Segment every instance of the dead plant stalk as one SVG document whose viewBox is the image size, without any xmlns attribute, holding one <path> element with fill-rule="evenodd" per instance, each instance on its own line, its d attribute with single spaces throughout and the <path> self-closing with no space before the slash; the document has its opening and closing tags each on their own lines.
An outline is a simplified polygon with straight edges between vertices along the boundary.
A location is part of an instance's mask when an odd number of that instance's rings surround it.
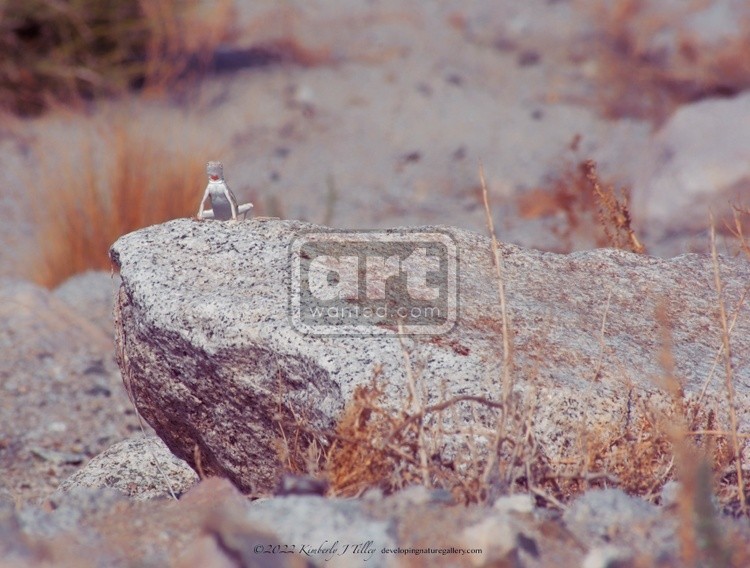
<svg viewBox="0 0 750 568">
<path fill-rule="evenodd" d="M 723 294 L 723 284 L 721 278 L 716 245 L 715 225 L 713 215 L 711 213 L 710 221 L 711 254 L 712 258 L 720 321 L 722 328 L 722 342 L 724 350 L 725 376 L 725 382 L 729 412 L 731 435 L 734 453 L 740 504 L 742 513 L 747 515 L 747 508 L 742 467 L 742 455 L 738 432 L 738 424 L 736 412 L 733 380 L 734 376 L 733 371 L 730 338 L 730 333 Z"/>
<path fill-rule="evenodd" d="M 479 164 L 479 173 L 487 226 L 491 241 L 493 260 L 497 278 L 498 294 L 501 308 L 503 353 L 502 358 L 502 407 L 497 426 L 495 438 L 483 478 L 485 485 L 489 481 L 492 471 L 497 463 L 500 444 L 505 437 L 505 433 L 509 410 L 509 402 L 512 391 L 511 374 L 511 357 L 510 328 L 506 302 L 504 272 L 505 274 L 504 260 L 498 243 L 490 206 L 486 181 L 482 164 Z"/>
<path fill-rule="evenodd" d="M 404 360 L 405 370 L 410 396 L 413 415 L 417 416 L 418 428 L 418 449 L 422 481 L 425 487 L 431 487 L 428 458 L 425 446 L 424 417 L 424 408 L 422 402 L 421 397 L 417 391 L 410 355 L 405 345 L 403 338 L 403 327 L 400 320 L 398 324 L 399 341 Z"/>
</svg>

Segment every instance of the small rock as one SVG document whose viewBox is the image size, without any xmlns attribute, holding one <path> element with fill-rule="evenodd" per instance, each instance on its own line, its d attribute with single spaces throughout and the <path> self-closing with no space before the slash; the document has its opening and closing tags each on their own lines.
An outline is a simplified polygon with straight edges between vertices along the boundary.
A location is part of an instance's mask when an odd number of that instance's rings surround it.
<svg viewBox="0 0 750 568">
<path fill-rule="evenodd" d="M 309 476 L 286 474 L 281 477 L 275 493 L 277 496 L 292 495 L 325 495 L 329 485 L 327 481 Z"/>
<path fill-rule="evenodd" d="M 673 480 L 671 480 L 664 484 L 661 493 L 661 505 L 666 508 L 672 507 L 677 505 L 680 493 L 682 487 L 681 483 Z"/>
<path fill-rule="evenodd" d="M 519 565 L 518 531 L 507 516 L 495 514 L 486 518 L 478 523 L 468 527 L 462 532 L 461 539 L 464 548 L 480 549 L 482 553 L 469 556 L 472 566 L 483 566 L 493 563 L 506 563 L 512 566 Z"/>
<path fill-rule="evenodd" d="M 625 549 L 619 547 L 609 546 L 596 547 L 590 550 L 583 561 L 582 568 L 625 568 L 631 565 L 632 553 Z"/>
<path fill-rule="evenodd" d="M 529 494 L 515 494 L 517 495 L 501 496 L 493 503 L 493 508 L 499 512 L 504 513 L 512 513 L 510 512 L 526 514 L 532 513 L 534 509 L 534 498 Z"/>
<path fill-rule="evenodd" d="M 172 492 L 179 496 L 196 483 L 199 477 L 185 462 L 174 456 L 159 438 L 151 436 L 134 438 L 117 443 L 91 460 L 85 467 L 68 478 L 60 485 L 58 492 L 66 493 L 77 487 L 100 488 L 108 487 L 116 489 L 137 500 L 146 500 L 170 496 Z"/>
<path fill-rule="evenodd" d="M 589 490 L 574 501 L 562 516 L 567 527 L 581 542 L 589 543 L 593 546 L 604 545 L 614 542 L 641 550 L 648 550 L 656 555 L 660 553 L 673 554 L 677 551 L 676 534 L 676 522 L 673 518 L 663 515 L 660 508 L 638 497 L 631 496 L 619 489 Z"/>
<path fill-rule="evenodd" d="M 272 544 L 295 544 L 306 561 L 316 566 L 343 567 L 362 565 L 369 566 L 397 566 L 398 555 L 381 555 L 382 548 L 394 548 L 396 544 L 392 522 L 371 518 L 359 501 L 340 499 L 327 499 L 315 496 L 288 496 L 253 502 L 244 515 L 245 520 L 260 528 L 275 533 L 280 538 Z M 300 550 L 300 544 L 305 544 L 305 550 Z"/>
</svg>

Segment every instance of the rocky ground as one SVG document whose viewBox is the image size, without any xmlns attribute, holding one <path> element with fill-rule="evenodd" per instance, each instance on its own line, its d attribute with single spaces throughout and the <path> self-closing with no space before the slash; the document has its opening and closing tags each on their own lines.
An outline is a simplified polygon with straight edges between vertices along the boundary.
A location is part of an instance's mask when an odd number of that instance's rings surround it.
<svg viewBox="0 0 750 568">
<path fill-rule="evenodd" d="M 32 121 L 6 121 L 0 139 L 0 199 L 4 213 L 0 269 L 0 556 L 2 565 L 286 566 L 325 565 L 569 566 L 748 565 L 750 532 L 738 492 L 737 450 L 728 436 L 712 437 L 704 432 L 748 432 L 747 257 L 742 255 L 733 214 L 750 193 L 750 70 L 746 61 L 750 12 L 742 0 L 686 5 L 682 2 L 514 1 L 351 3 L 323 0 L 312 2 L 236 2 L 235 35 L 216 56 L 216 72 L 181 97 L 109 101 L 84 116 L 57 111 Z M 249 221 L 232 228 L 181 220 L 183 267 L 201 256 L 201 238 L 222 249 L 203 272 L 130 273 L 120 294 L 120 278 L 103 272 L 80 275 L 51 290 L 33 284 L 30 242 L 40 218 L 24 205 L 29 185 L 88 144 L 93 126 L 122 118 L 161 138 L 164 148 L 212 148 L 195 160 L 222 159 L 235 194 L 256 204 L 256 213 L 349 228 L 447 225 L 475 263 L 461 300 L 469 309 L 457 330 L 437 341 L 380 342 L 368 352 L 367 342 L 303 341 L 287 327 L 278 267 L 281 236 L 294 234 L 294 223 Z M 400 410 L 405 351 L 421 374 L 448 382 L 430 389 L 433 396 L 475 395 L 493 399 L 486 374 L 502 374 L 501 335 L 489 241 L 462 228 L 487 235 L 478 170 L 482 163 L 495 223 L 507 262 L 518 409 L 510 439 L 530 452 L 510 455 L 506 479 L 480 478 L 473 487 L 456 457 L 431 463 L 427 469 L 441 478 L 428 490 L 406 426 L 397 448 L 406 460 L 387 482 L 373 483 L 357 420 L 370 405 Z M 251 416 L 231 412 L 257 404 L 263 421 L 300 433 L 298 416 L 276 420 L 270 397 L 242 395 L 248 404 L 227 409 L 199 389 L 209 370 L 219 392 L 242 393 L 226 369 L 234 369 L 254 385 L 273 390 L 271 367 L 283 363 L 294 405 L 315 400 L 307 427 L 329 433 L 317 448 L 327 452 L 334 431 L 357 442 L 339 457 L 327 490 L 312 481 L 322 476 L 321 455 L 294 454 L 315 444 L 259 434 Z M 632 227 L 653 258 L 608 251 L 555 255 L 610 245 L 594 201 L 582 195 L 579 162 L 594 158 L 602 181 L 631 188 Z M 163 340 L 164 350 L 130 349 L 140 409 L 167 446 L 138 417 L 125 388 L 114 345 L 113 297 L 129 304 L 123 330 Z M 239 347 L 253 346 L 259 365 L 222 351 L 223 366 L 200 358 L 218 349 L 210 330 L 229 326 Z M 668 258 L 690 251 L 709 253 L 708 210 L 715 213 L 726 316 L 721 320 L 711 256 Z M 351 406 L 353 395 L 374 376 L 397 381 L 385 398 Z M 688 431 L 701 431 L 714 467 L 714 486 L 683 440 Z M 263 264 L 238 265 L 227 245 L 249 228 L 266 238 L 244 243 Z M 171 257 L 158 227 L 153 241 L 138 242 L 133 259 Z M 465 441 L 467 420 L 493 431 L 490 411 L 451 415 Z M 490 436 L 477 430 L 469 457 L 481 461 Z M 58 214 L 46 199 L 32 202 L 43 220 Z M 309 395 L 294 382 L 312 379 L 319 389 Z M 726 403 L 728 371 L 736 382 L 733 402 Z M 688 420 L 667 428 L 659 413 Z M 245 306 L 227 322 L 222 309 Z M 726 368 L 724 336 L 729 338 L 731 367 Z M 205 180 L 196 178 L 196 208 Z M 228 291 L 238 287 L 247 291 L 239 301 Z M 261 67 L 256 54 L 271 55 Z"/>
</svg>

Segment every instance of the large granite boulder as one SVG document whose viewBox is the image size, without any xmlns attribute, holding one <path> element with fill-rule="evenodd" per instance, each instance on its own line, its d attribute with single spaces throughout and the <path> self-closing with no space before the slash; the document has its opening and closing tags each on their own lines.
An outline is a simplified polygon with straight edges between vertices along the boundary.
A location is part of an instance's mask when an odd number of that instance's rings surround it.
<svg viewBox="0 0 750 568">
<path fill-rule="evenodd" d="M 426 416 L 426 432 L 431 435 L 429 459 L 451 464 L 458 471 L 490 446 L 498 411 L 481 400 L 511 405 L 532 428 L 537 450 L 551 463 L 561 463 L 581 449 L 582 436 L 625 437 L 641 417 L 672 413 L 684 403 L 690 408 L 693 428 L 728 428 L 720 314 L 712 258 L 690 254 L 666 260 L 606 249 L 560 256 L 501 243 L 509 352 L 504 359 L 503 322 L 497 273 L 489 239 L 460 229 L 434 227 L 357 236 L 338 233 L 337 247 L 320 248 L 319 242 L 334 239 L 328 229 L 301 222 L 259 219 L 237 223 L 208 222 L 180 219 L 122 236 L 109 251 L 123 278 L 115 307 L 119 363 L 128 389 L 141 413 L 175 454 L 207 473 L 226 476 L 245 491 L 268 491 L 295 458 L 279 448 L 316 442 L 326 448 L 332 432 L 358 387 L 379 382 L 384 406 L 414 412 L 446 399 L 475 397 Z M 730 321 L 735 405 L 741 431 L 750 428 L 749 397 L 750 308 L 741 299 L 750 281 L 750 264 L 742 259 L 719 258 L 723 298 Z M 352 320 L 355 324 L 336 327 L 333 319 L 305 320 L 319 302 L 352 308 L 362 305 L 345 282 L 362 275 L 371 278 L 358 287 L 387 307 L 419 304 L 433 287 L 443 299 L 457 293 L 456 310 L 440 321 L 396 321 L 387 317 Z M 363 240 L 382 261 L 353 270 L 342 259 L 347 251 L 361 254 Z M 389 254 L 424 279 L 408 280 L 389 263 Z M 405 256 L 413 243 L 425 243 L 431 254 Z M 674 376 L 683 394 L 665 388 L 664 376 Z M 455 275 L 457 288 L 444 284 Z"/>
</svg>

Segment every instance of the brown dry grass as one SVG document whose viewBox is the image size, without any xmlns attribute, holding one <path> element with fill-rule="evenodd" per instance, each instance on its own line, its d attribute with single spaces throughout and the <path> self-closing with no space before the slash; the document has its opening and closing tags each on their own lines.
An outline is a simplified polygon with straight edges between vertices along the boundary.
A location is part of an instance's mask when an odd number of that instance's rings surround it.
<svg viewBox="0 0 750 568">
<path fill-rule="evenodd" d="M 637 237 L 632 227 L 632 221 L 629 209 L 630 193 L 627 188 L 621 188 L 619 197 L 615 191 L 613 185 L 606 185 L 600 182 L 596 169 L 596 163 L 592 160 L 588 160 L 580 165 L 580 167 L 594 194 L 597 203 L 599 224 L 603 229 L 609 244 L 615 248 L 627 250 L 640 254 L 645 253 L 645 248 Z"/>
<path fill-rule="evenodd" d="M 750 260 L 750 238 L 748 225 L 750 225 L 750 207 L 739 205 L 732 205 L 732 212 L 733 214 L 731 222 L 725 222 L 725 230 L 734 238 L 738 251 L 746 256 Z"/>
<path fill-rule="evenodd" d="M 473 436 L 467 436 L 466 452 L 449 460 L 442 458 L 436 450 L 442 445 L 444 436 L 449 435 L 453 409 L 458 405 L 469 404 L 478 408 L 502 410 L 503 404 L 488 398 L 473 396 L 459 396 L 410 412 L 406 407 L 396 410 L 385 407 L 381 401 L 383 391 L 380 385 L 375 383 L 368 387 L 360 387 L 340 419 L 333 437 L 334 441 L 325 456 L 325 469 L 331 484 L 331 494 L 349 496 L 358 495 L 368 488 L 377 487 L 389 493 L 410 485 L 418 484 L 449 489 L 458 502 L 468 503 L 482 501 L 489 493 L 489 484 L 484 478 L 485 460 L 478 458 L 482 452 L 472 443 Z M 491 429 L 485 427 L 484 432 L 491 434 Z M 460 435 L 466 436 L 466 431 L 458 431 Z"/>
<path fill-rule="evenodd" d="M 740 30 L 735 36 L 728 36 L 710 46 L 696 38 L 686 26 L 681 27 L 677 24 L 706 6 L 704 2 L 688 2 L 657 10 L 641 0 L 627 0 L 620 2 L 603 1 L 593 4 L 587 3 L 585 8 L 596 28 L 591 41 L 578 47 L 572 56 L 580 65 L 585 61 L 594 62 L 596 95 L 589 100 L 607 117 L 618 118 L 627 116 L 647 119 L 659 124 L 679 105 L 709 97 L 729 96 L 745 89 L 750 85 L 750 22 L 739 22 Z M 652 39 L 660 35 L 672 43 L 668 49 L 671 54 L 668 59 Z"/>
<path fill-rule="evenodd" d="M 740 506 L 742 514 L 747 514 L 745 487 L 742 468 L 742 453 L 745 444 L 738 437 L 738 426 L 737 409 L 735 401 L 734 371 L 729 321 L 724 297 L 724 293 L 716 247 L 715 229 L 713 219 L 711 215 L 711 249 L 714 272 L 714 280 L 717 296 L 717 302 L 719 310 L 719 316 L 722 332 L 722 342 L 723 360 L 725 368 L 725 387 L 727 399 L 727 407 L 730 423 L 730 438 L 733 446 L 737 486 Z"/>
<path fill-rule="evenodd" d="M 382 404 L 383 387 L 374 383 L 358 390 L 344 412 L 332 436 L 333 442 L 322 456 L 322 469 L 330 481 L 332 495 L 355 496 L 374 486 L 390 493 L 408 485 L 423 484 L 450 490 L 458 502 L 469 503 L 490 500 L 499 493 L 528 491 L 537 496 L 538 503 L 561 508 L 573 497 L 590 488 L 619 487 L 630 493 L 656 501 L 664 484 L 671 479 L 679 479 L 688 492 L 681 502 L 690 504 L 690 512 L 705 506 L 705 494 L 713 495 L 720 483 L 733 483 L 727 472 L 736 462 L 728 432 L 715 431 L 713 413 L 699 420 L 700 408 L 682 399 L 676 390 L 673 410 L 667 414 L 655 411 L 642 401 L 633 401 L 633 414 L 639 416 L 626 431 L 617 424 L 608 429 L 582 430 L 577 444 L 561 462 L 550 461 L 536 442 L 533 433 L 535 408 L 517 398 L 510 397 L 505 421 L 499 420 L 505 410 L 501 401 L 480 397 L 457 397 L 410 412 L 406 403 L 402 409 L 388 408 Z M 464 453 L 448 461 L 428 450 L 429 459 L 425 465 L 422 458 L 427 450 L 441 447 L 443 437 L 452 432 L 448 426 L 454 409 L 458 404 L 473 405 L 478 421 L 474 429 L 457 431 L 468 441 Z M 486 451 L 471 441 L 474 436 L 492 434 L 493 414 L 496 426 L 494 446 L 497 450 L 497 460 L 487 460 Z M 738 491 L 725 491 L 718 493 L 724 506 L 731 510 L 738 501 Z"/>
<path fill-rule="evenodd" d="M 731 512 L 739 501 L 735 475 L 730 471 L 737 464 L 730 433 L 713 429 L 713 412 L 697 422 L 700 409 L 678 397 L 670 413 L 658 412 L 641 401 L 634 402 L 638 418 L 624 431 L 619 425 L 580 432 L 578 443 L 563 461 L 550 461 L 534 439 L 534 408 L 517 398 L 511 398 L 501 435 L 497 436 L 498 459 L 487 461 L 485 448 L 480 448 L 470 441 L 474 436 L 491 434 L 492 412 L 497 419 L 503 412 L 502 402 L 482 397 L 457 397 L 426 407 L 416 413 L 386 407 L 382 402 L 383 386 L 375 383 L 359 388 L 343 413 L 331 438 L 333 442 L 321 456 L 321 469 L 330 481 L 332 495 L 356 496 L 375 486 L 389 493 L 414 483 L 449 489 L 460 503 L 484 502 L 497 494 L 522 490 L 535 494 L 540 504 L 562 508 L 573 497 L 590 488 L 619 487 L 630 493 L 657 501 L 664 483 L 677 478 L 689 492 L 685 498 L 693 510 L 706 501 L 699 491 L 714 494 L 721 485 L 725 489 L 717 493 L 723 506 Z M 422 459 L 426 449 L 440 448 L 443 437 L 451 432 L 448 427 L 454 408 L 461 404 L 473 405 L 478 420 L 475 429 L 457 431 L 467 439 L 466 452 L 447 461 L 429 450 L 427 464 Z M 303 432 L 310 433 L 301 421 L 297 426 Z M 734 491 L 726 489 L 728 484 L 734 483 Z M 429 483 L 425 483 L 425 466 Z"/>
<path fill-rule="evenodd" d="M 0 108 L 22 114 L 37 115 L 52 105 L 63 103 L 70 105 L 103 95 L 121 94 L 134 87 L 162 90 L 179 88 L 189 74 L 202 72 L 208 67 L 218 44 L 229 36 L 234 6 L 230 0 L 222 0 L 208 4 L 194 0 L 141 0 L 134 2 L 119 2 L 92 0 L 28 0 L 24 2 L 0 2 L 0 46 L 5 56 L 0 59 Z"/>
<path fill-rule="evenodd" d="M 206 160 L 221 156 L 221 147 L 191 132 L 189 124 L 163 117 L 152 122 L 148 117 L 137 118 L 138 114 L 121 111 L 92 118 L 86 130 L 81 127 L 80 117 L 75 118 L 75 129 L 84 131 L 80 144 L 59 141 L 36 149 L 35 166 L 24 182 L 32 191 L 27 196 L 35 225 L 35 244 L 27 257 L 25 272 L 30 279 L 44 286 L 53 287 L 74 274 L 94 269 L 109 270 L 108 248 L 119 236 L 140 228 L 172 219 L 195 215 L 204 188 Z"/>
<path fill-rule="evenodd" d="M 334 494 L 348 496 L 357 495 L 372 487 L 379 487 L 389 492 L 420 481 L 416 451 L 416 439 L 413 429 L 406 431 L 399 427 L 398 417 L 384 408 L 380 402 L 382 390 L 375 384 L 368 387 L 359 387 L 337 425 L 335 439 L 327 455 L 326 467 Z M 391 435 L 398 430 L 398 436 Z"/>
<path fill-rule="evenodd" d="M 730 432 L 715 430 L 715 415 L 684 399 L 676 377 L 664 376 L 665 388 L 674 396 L 671 412 L 657 411 L 641 400 L 633 402 L 633 413 L 639 416 L 626 430 L 614 424 L 608 429 L 581 430 L 578 444 L 563 462 L 551 462 L 533 438 L 535 408 L 511 397 L 507 418 L 497 439 L 498 461 L 481 458 L 482 450 L 469 441 L 463 456 L 447 461 L 432 453 L 426 467 L 431 486 L 449 489 L 460 504 L 490 501 L 499 494 L 527 491 L 535 495 L 539 505 L 560 508 L 582 492 L 594 488 L 617 487 L 652 501 L 657 501 L 666 481 L 677 480 L 681 483 L 677 504 L 683 560 L 718 561 L 743 549 L 720 532 L 717 512 L 712 502 L 715 495 L 726 512 L 741 515 L 741 501 L 737 477 L 731 474 L 738 462 Z M 408 485 L 424 483 L 423 465 L 420 457 L 426 448 L 440 447 L 440 438 L 447 434 L 437 423 L 448 418 L 454 405 L 467 403 L 502 416 L 503 403 L 481 398 L 457 398 L 427 407 L 420 413 L 389 409 L 381 404 L 382 388 L 373 386 L 359 389 L 342 416 L 323 462 L 335 495 L 353 496 L 375 486 L 389 493 Z M 468 440 L 479 434 L 485 435 L 492 430 L 480 426 L 489 422 L 486 412 L 473 429 L 459 432 Z M 430 414 L 440 417 L 427 428 L 425 420 Z M 665 375 L 671 357 L 665 344 Z M 420 440 L 419 425 L 427 435 Z M 703 543 L 699 550 L 693 545 Z"/>
<path fill-rule="evenodd" d="M 625 187 L 615 190 L 614 184 L 602 181 L 593 160 L 583 160 L 576 164 L 566 163 L 548 185 L 526 193 L 517 200 L 520 216 L 527 219 L 559 216 L 561 212 L 564 221 L 552 229 L 559 238 L 560 248 L 555 252 L 571 252 L 576 244 L 587 243 L 596 247 L 612 247 L 640 254 L 646 252 L 634 229 L 630 209 L 630 190 Z"/>
</svg>

